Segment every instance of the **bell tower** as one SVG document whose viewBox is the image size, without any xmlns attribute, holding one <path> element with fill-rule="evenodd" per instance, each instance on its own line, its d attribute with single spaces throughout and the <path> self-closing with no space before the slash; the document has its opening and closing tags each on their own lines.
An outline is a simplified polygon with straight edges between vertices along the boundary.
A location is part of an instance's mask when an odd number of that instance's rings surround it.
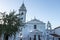
<svg viewBox="0 0 60 40">
<path fill-rule="evenodd" d="M 51 26 L 51 24 L 48 20 L 47 27 L 47 33 L 49 33 L 50 34 L 52 29 Z"/>
<path fill-rule="evenodd" d="M 51 30 L 52 28 L 51 29 L 51 24 L 48 20 L 47 26 L 47 30 Z"/>
<path fill-rule="evenodd" d="M 22 22 L 25 22 L 26 20 L 26 13 L 27 11 L 25 6 L 23 2 L 21 6 L 19 9 L 20 18 Z"/>
</svg>

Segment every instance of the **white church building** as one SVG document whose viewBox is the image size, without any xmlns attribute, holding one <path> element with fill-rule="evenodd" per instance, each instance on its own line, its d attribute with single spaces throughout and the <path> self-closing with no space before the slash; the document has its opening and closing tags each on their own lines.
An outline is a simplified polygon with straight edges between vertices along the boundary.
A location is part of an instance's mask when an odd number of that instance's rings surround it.
<svg viewBox="0 0 60 40">
<path fill-rule="evenodd" d="M 48 40 L 48 39 L 52 40 L 52 39 L 51 35 L 48 34 L 50 34 L 52 29 L 51 26 L 50 22 L 48 20 L 47 25 L 45 25 L 47 24 L 35 18 L 27 22 L 26 21 L 26 16 L 27 10 L 24 4 L 25 3 L 23 3 L 20 8 L 19 10 L 20 18 L 23 23 L 25 23 L 24 28 L 20 28 L 23 30 L 21 31 L 20 32 L 16 34 L 16 40 Z M 46 29 L 46 27 L 47 27 L 47 28 Z"/>
<path fill-rule="evenodd" d="M 16 33 L 16 35 L 15 40 L 60 40 L 60 30 L 59 32 L 60 28 L 59 27 L 54 29 L 51 28 L 51 23 L 49 21 L 46 23 L 43 22 L 35 18 L 27 22 L 26 21 L 26 16 L 27 10 L 23 2 L 20 8 L 19 7 L 19 12 L 21 21 L 25 24 L 24 27 L 20 28 L 21 30 L 21 31 Z M 14 38 L 14 36 L 13 36 L 9 38 L 9 40 L 13 40 Z M 47 25 L 46 26 L 46 24 L 47 24 Z"/>
<path fill-rule="evenodd" d="M 35 18 L 27 22 L 26 21 L 26 16 L 27 10 L 23 2 L 21 6 L 19 9 L 20 18 L 23 23 L 25 23 L 24 28 L 23 27 L 19 29 L 21 29 L 21 31 L 20 32 L 16 34 L 16 36 L 15 40 L 60 40 L 60 32 L 59 31 L 60 29 L 56 29 L 56 30 L 51 28 L 51 23 L 49 21 L 46 23 L 43 22 Z M 46 24 L 47 24 L 47 25 L 46 26 Z M 58 31 L 58 32 L 57 33 L 57 31 Z M 56 37 L 56 35 L 57 35 L 57 36 Z"/>
</svg>

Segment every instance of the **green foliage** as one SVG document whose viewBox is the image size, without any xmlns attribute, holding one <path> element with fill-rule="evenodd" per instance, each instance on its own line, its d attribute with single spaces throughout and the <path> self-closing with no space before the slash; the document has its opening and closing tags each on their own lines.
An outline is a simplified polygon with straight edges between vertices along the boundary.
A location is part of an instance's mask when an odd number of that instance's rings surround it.
<svg viewBox="0 0 60 40">
<path fill-rule="evenodd" d="M 3 19 L 0 20 L 3 20 L 3 24 L 0 24 L 0 37 L 3 32 L 4 34 L 4 36 L 5 40 L 8 40 L 8 36 L 14 35 L 14 37 L 17 31 L 18 33 L 19 28 L 25 24 L 21 23 L 23 22 L 21 21 L 20 20 L 19 14 L 15 14 L 15 11 L 14 11 L 10 12 L 10 13 L 3 16 Z"/>
<path fill-rule="evenodd" d="M 3 24 L 0 24 L 0 36 L 1 36 L 3 32 L 4 34 L 4 40 L 8 40 L 8 37 L 14 35 L 15 37 L 16 32 L 18 32 L 20 27 L 24 25 L 22 22 L 21 20 L 20 22 L 20 18 L 19 15 L 21 14 L 15 14 L 15 11 L 13 11 L 8 14 L 3 15 L 3 19 L 1 19 L 3 22 Z"/>
<path fill-rule="evenodd" d="M 3 29 L 2 24 L 0 24 L 0 36 L 1 36 Z"/>
<path fill-rule="evenodd" d="M 16 33 L 19 29 L 20 26 L 21 28 L 22 21 L 21 23 L 19 16 L 18 18 L 19 14 L 15 14 L 15 11 L 11 12 L 10 12 L 8 16 L 8 13 L 4 19 L 3 18 L 4 24 L 3 23 L 4 33 L 9 34 L 10 37 L 11 35 Z"/>
</svg>

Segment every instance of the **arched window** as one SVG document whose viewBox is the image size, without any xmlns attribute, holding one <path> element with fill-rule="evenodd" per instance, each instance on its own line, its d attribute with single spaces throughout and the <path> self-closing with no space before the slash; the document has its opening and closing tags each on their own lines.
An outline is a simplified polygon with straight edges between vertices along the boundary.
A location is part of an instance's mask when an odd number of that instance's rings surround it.
<svg viewBox="0 0 60 40">
<path fill-rule="evenodd" d="M 34 27 L 35 30 L 37 28 L 35 24 Z"/>
<path fill-rule="evenodd" d="M 23 12 L 20 14 L 23 15 Z"/>
</svg>

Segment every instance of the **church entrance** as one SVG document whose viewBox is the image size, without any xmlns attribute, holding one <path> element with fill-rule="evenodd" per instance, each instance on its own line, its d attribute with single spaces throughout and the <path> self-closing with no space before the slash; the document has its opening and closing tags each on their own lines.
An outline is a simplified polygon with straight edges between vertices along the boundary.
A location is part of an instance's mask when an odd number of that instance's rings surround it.
<svg viewBox="0 0 60 40">
<path fill-rule="evenodd" d="M 38 40 L 42 40 L 40 38 L 40 35 L 38 35 Z"/>
<path fill-rule="evenodd" d="M 36 35 L 34 35 L 34 40 L 36 40 Z"/>
<path fill-rule="evenodd" d="M 38 40 L 36 39 L 41 40 L 40 37 L 40 35 L 38 35 L 38 39 L 36 35 L 34 35 L 34 40 Z"/>
</svg>

